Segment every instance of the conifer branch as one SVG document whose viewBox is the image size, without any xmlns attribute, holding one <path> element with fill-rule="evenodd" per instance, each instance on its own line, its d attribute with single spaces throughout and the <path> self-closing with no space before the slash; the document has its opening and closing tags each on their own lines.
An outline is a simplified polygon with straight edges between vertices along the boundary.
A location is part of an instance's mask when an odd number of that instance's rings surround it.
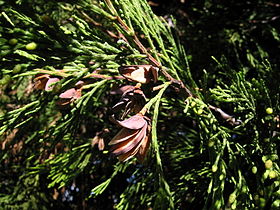
<svg viewBox="0 0 280 210">
<path fill-rule="evenodd" d="M 9 209 L 54 209 L 58 208 L 141 209 L 190 209 L 203 206 L 207 209 L 279 209 L 279 143 L 279 80 L 279 56 L 276 44 L 268 51 L 265 43 L 279 43 L 279 31 L 272 23 L 279 19 L 276 10 L 280 4 L 258 2 L 250 5 L 250 9 L 236 22 L 232 18 L 237 13 L 248 7 L 248 2 L 241 3 L 237 6 L 232 3 L 216 3 L 206 0 L 204 5 L 193 2 L 191 8 L 197 14 L 191 26 L 185 24 L 185 17 L 179 17 L 177 24 L 168 12 L 165 17 L 157 17 L 145 0 L 114 0 L 51 1 L 33 0 L 20 1 L 0 1 L 0 52 L 0 102 L 0 206 Z M 186 1 L 181 1 L 179 7 L 172 8 L 175 18 L 180 14 L 189 14 L 189 7 L 182 7 Z M 226 39 L 218 40 L 206 32 L 209 25 L 218 36 Z M 187 37 L 189 54 L 185 54 L 184 39 L 178 40 L 182 36 Z M 234 110 L 234 116 L 226 112 L 219 107 L 229 107 Z M 193 78 L 199 78 L 202 88 L 198 88 Z M 160 9 L 166 4 L 162 1 L 153 7 Z M 209 59 L 214 52 L 216 63 L 209 63 Z M 180 30 L 178 39 L 174 36 L 177 26 Z M 220 12 L 226 10 L 227 18 Z M 119 161 L 112 157 L 109 153 L 118 157 Z M 113 115 L 112 123 L 107 119 Z M 205 72 L 198 70 L 206 68 Z"/>
</svg>

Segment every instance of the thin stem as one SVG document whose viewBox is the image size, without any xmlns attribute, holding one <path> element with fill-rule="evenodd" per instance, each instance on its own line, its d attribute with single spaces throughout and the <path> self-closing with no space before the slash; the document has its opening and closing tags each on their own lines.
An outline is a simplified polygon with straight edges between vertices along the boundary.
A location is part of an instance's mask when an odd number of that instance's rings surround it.
<svg viewBox="0 0 280 210">
<path fill-rule="evenodd" d="M 231 124 L 232 125 L 239 125 L 243 122 L 240 120 L 238 120 L 232 116 L 226 113 L 221 109 L 217 107 L 210 105 L 208 105 L 209 108 L 219 113 L 221 117 Z"/>
<path fill-rule="evenodd" d="M 97 78 L 109 80 L 118 79 L 126 79 L 122 76 L 113 76 L 103 75 L 95 73 L 91 73 L 91 74 L 85 76 L 84 78 Z"/>
</svg>

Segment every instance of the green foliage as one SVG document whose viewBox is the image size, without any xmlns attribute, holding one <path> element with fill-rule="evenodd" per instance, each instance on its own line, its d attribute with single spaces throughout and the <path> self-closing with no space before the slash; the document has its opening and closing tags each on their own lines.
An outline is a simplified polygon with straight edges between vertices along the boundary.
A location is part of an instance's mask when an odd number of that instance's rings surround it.
<svg viewBox="0 0 280 210">
<path fill-rule="evenodd" d="M 279 132 L 279 75 L 279 33 L 275 22 L 279 22 L 276 10 L 279 4 L 259 0 L 255 3 L 239 1 L 224 1 L 217 3 L 212 1 L 190 2 L 188 10 L 191 18 L 188 24 L 174 26 L 174 18 L 156 16 L 146 1 L 137 0 L 71 1 L 28 1 L 0 1 L 0 57 L 1 61 L 0 98 L 0 158 L 1 162 L 0 179 L 0 207 L 6 209 L 48 209 L 61 208 L 136 209 L 278 209 L 280 204 Z M 159 67 L 159 80 L 154 84 L 141 85 L 147 97 L 146 109 L 151 121 L 151 147 L 144 163 L 138 163 L 134 157 L 123 164 L 110 155 L 109 142 L 119 129 L 109 121 L 111 108 L 120 96 L 110 94 L 111 90 L 122 85 L 134 84 L 119 76 L 118 68 L 125 65 L 136 65 L 149 64 Z M 41 75 L 59 79 L 49 90 L 38 90 L 38 81 Z M 82 95 L 62 105 L 61 94 L 70 89 L 80 90 Z M 93 142 L 96 136 L 105 141 L 105 149 L 99 152 Z M 76 87 L 79 80 L 85 82 L 81 88 Z M 187 54 L 182 43 L 189 43 Z M 240 16 L 233 15 L 233 3 L 235 10 Z"/>
</svg>

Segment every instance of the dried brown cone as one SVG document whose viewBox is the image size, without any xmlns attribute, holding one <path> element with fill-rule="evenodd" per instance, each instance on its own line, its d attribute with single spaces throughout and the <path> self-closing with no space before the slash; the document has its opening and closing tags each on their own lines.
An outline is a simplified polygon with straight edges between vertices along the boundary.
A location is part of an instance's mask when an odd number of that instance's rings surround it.
<svg viewBox="0 0 280 210">
<path fill-rule="evenodd" d="M 112 107 L 111 112 L 113 113 L 117 113 L 123 110 L 122 115 L 120 118 L 122 119 L 132 112 L 137 113 L 142 109 L 146 101 L 146 98 L 143 92 L 140 88 L 139 86 L 135 86 L 127 85 L 113 91 L 111 91 L 111 94 L 122 94 L 122 96 L 119 102 Z"/>
<path fill-rule="evenodd" d="M 93 148 L 96 144 L 98 147 L 99 151 L 105 150 L 104 149 L 105 145 L 104 144 L 104 140 L 101 136 L 97 135 L 92 139 L 92 140 L 91 144 Z"/>
<path fill-rule="evenodd" d="M 152 81 L 156 82 L 158 79 L 158 74 L 159 68 L 155 67 L 151 65 L 127 65 L 129 66 L 125 66 L 119 67 L 119 71 L 121 75 L 125 77 L 126 79 L 144 84 L 148 83 Z"/>
<path fill-rule="evenodd" d="M 112 146 L 111 151 L 113 155 L 117 156 L 120 161 L 126 161 L 130 159 L 135 156 L 136 156 L 139 161 L 143 163 L 150 144 L 150 132 L 151 130 L 150 119 L 145 116 L 141 114 L 136 114 L 128 119 L 120 121 L 113 119 L 115 123 L 122 127 L 122 128 L 108 144 Z"/>
<path fill-rule="evenodd" d="M 64 107 L 68 105 L 74 101 L 82 96 L 82 89 L 84 82 L 82 81 L 80 81 L 76 83 L 74 88 L 69 89 L 59 95 L 59 99 L 60 98 L 57 102 L 57 105 L 61 106 L 59 107 Z"/>
<path fill-rule="evenodd" d="M 50 91 L 53 90 L 54 86 L 54 84 L 60 81 L 61 80 L 55 77 L 51 77 L 50 75 L 46 74 L 39 74 L 35 77 L 34 82 L 34 88 L 40 90 Z"/>
<path fill-rule="evenodd" d="M 98 147 L 99 151 L 100 151 L 104 150 L 105 146 L 104 141 L 104 137 L 108 132 L 109 134 L 109 130 L 110 129 L 107 128 L 103 129 L 103 130 L 96 133 L 96 136 L 92 139 L 91 144 L 93 148 L 96 144 Z"/>
</svg>

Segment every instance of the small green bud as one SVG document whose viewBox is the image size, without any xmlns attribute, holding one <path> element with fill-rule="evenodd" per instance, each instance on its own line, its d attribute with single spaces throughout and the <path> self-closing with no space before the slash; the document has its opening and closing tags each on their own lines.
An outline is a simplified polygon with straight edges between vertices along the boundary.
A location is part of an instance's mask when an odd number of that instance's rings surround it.
<svg viewBox="0 0 280 210">
<path fill-rule="evenodd" d="M 264 198 L 260 198 L 259 201 L 259 206 L 262 208 L 264 208 L 266 203 L 266 200 Z"/>
<path fill-rule="evenodd" d="M 213 147 L 215 145 L 215 141 L 214 140 L 210 140 L 208 143 L 208 147 Z"/>
<path fill-rule="evenodd" d="M 190 106 L 191 104 L 191 107 L 194 107 L 196 104 L 196 102 L 192 101 L 194 102 L 191 102 Z"/>
<path fill-rule="evenodd" d="M 0 85 L 5 85 L 9 83 L 11 79 L 11 76 L 9 75 L 5 75 L 0 81 Z"/>
<path fill-rule="evenodd" d="M 274 171 L 270 171 L 268 175 L 270 179 L 273 179 L 277 177 L 277 173 Z"/>
<path fill-rule="evenodd" d="M 213 130 L 216 131 L 217 129 L 217 127 L 214 123 L 213 125 Z"/>
<path fill-rule="evenodd" d="M 272 114 L 273 113 L 273 109 L 269 107 L 266 109 L 266 113 L 268 114 Z"/>
<path fill-rule="evenodd" d="M 242 186 L 242 190 L 241 188 L 242 193 L 246 193 L 247 191 L 247 186 Z"/>
<path fill-rule="evenodd" d="M 37 48 L 37 44 L 34 42 L 32 42 L 28 44 L 27 43 L 26 48 L 28 50 L 35 50 Z"/>
<path fill-rule="evenodd" d="M 198 115 L 201 115 L 203 113 L 203 109 L 198 109 L 197 112 Z"/>
<path fill-rule="evenodd" d="M 234 193 L 230 194 L 228 202 L 231 204 L 232 203 L 236 200 L 236 195 L 237 194 Z"/>
<path fill-rule="evenodd" d="M 218 169 L 217 165 L 212 165 L 212 172 L 215 173 Z"/>
<path fill-rule="evenodd" d="M 11 39 L 7 42 L 11 45 L 16 45 L 18 41 L 17 39 L 13 38 Z"/>
<path fill-rule="evenodd" d="M 12 72 L 15 74 L 20 72 L 21 70 L 21 64 L 16 64 L 18 65 L 15 65 Z"/>
<path fill-rule="evenodd" d="M 268 169 L 272 168 L 273 164 L 274 163 L 270 160 L 266 160 L 268 161 L 265 161 L 265 168 Z"/>
<path fill-rule="evenodd" d="M 253 174 L 256 174 L 257 172 L 257 167 L 255 166 L 253 166 L 251 170 Z"/>
</svg>

